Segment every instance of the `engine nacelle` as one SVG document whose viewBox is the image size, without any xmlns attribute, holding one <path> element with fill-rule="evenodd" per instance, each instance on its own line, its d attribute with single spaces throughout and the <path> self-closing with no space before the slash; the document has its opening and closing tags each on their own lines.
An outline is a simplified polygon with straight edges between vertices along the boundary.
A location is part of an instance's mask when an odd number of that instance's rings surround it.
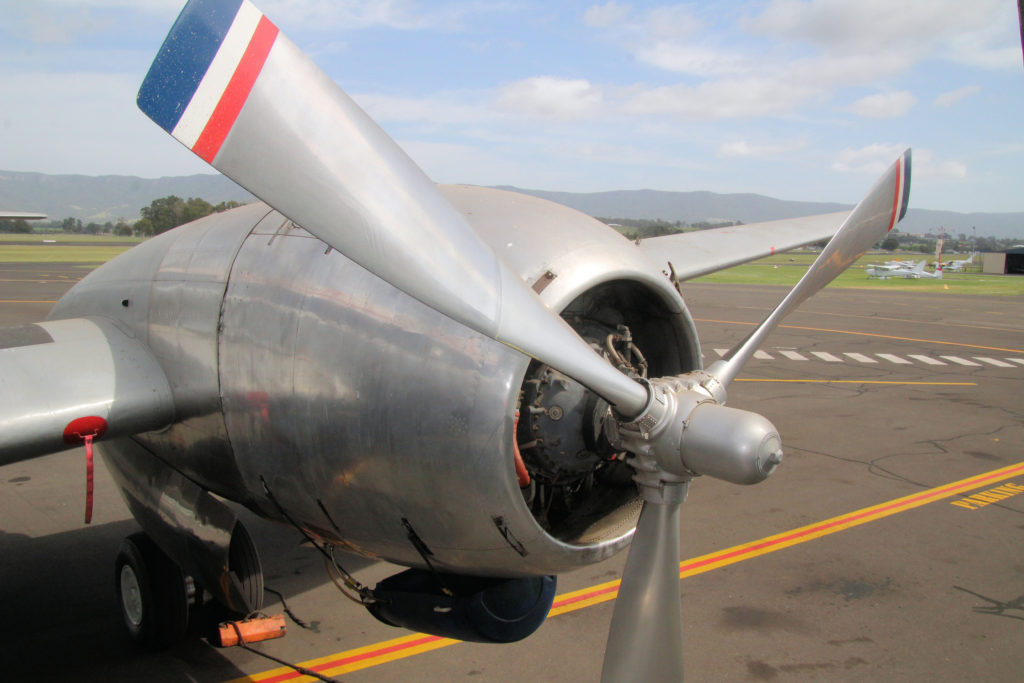
<svg viewBox="0 0 1024 683">
<path fill-rule="evenodd" d="M 505 577 L 549 575 L 602 560 L 628 546 L 642 504 L 625 466 L 599 437 L 606 406 L 579 386 L 522 397 L 524 383 L 539 376 L 529 358 L 451 320 L 379 279 L 264 205 L 255 204 L 204 219 L 153 238 L 90 274 L 54 308 L 53 317 L 104 316 L 146 341 L 170 382 L 176 421 L 166 430 L 133 437 L 143 446 L 202 487 L 272 518 L 288 519 L 338 547 L 409 566 L 426 568 L 425 554 L 440 572 Z M 472 187 L 444 187 L 445 194 L 508 265 L 585 337 L 603 348 L 609 335 L 623 334 L 636 349 L 652 376 L 671 376 L 700 368 L 700 354 L 692 321 L 670 279 L 630 242 L 598 221 L 560 205 L 515 193 Z M 522 456 L 534 471 L 530 487 L 521 490 L 516 473 L 516 442 L 545 441 L 539 457 L 524 447 Z M 539 412 L 516 422 L 535 400 Z M 617 365 L 616 353 L 602 351 Z"/>
</svg>

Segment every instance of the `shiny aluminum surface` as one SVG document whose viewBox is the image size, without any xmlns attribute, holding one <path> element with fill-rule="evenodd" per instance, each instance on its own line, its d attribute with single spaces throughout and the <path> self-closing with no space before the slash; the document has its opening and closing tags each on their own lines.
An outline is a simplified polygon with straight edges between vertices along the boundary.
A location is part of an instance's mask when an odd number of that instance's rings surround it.
<svg viewBox="0 0 1024 683">
<path fill-rule="evenodd" d="M 551 315 L 438 191 L 436 186 L 389 136 L 284 35 L 277 34 L 273 47 L 212 165 L 292 220 L 400 290 L 466 326 L 560 369 L 604 396 L 624 412 L 639 412 L 648 397 L 641 387 L 611 368 L 557 316 Z"/>
<path fill-rule="evenodd" d="M 257 595 L 254 600 L 229 573 L 231 540 L 236 528 L 237 517 L 229 507 L 132 439 L 118 439 L 97 445 L 133 516 L 163 551 L 180 565 L 184 573 L 194 577 L 225 605 L 240 613 L 248 613 L 262 606 L 262 595 Z"/>
<path fill-rule="evenodd" d="M 223 424 L 217 375 L 217 334 L 221 303 L 236 251 L 244 238 L 270 211 L 265 205 L 251 204 L 223 214 L 216 214 L 151 238 L 89 274 L 54 306 L 50 319 L 89 315 L 110 319 L 146 344 L 164 372 L 173 394 L 174 420 L 170 428 L 157 434 L 140 434 L 136 438 L 153 451 L 159 452 L 179 469 L 211 491 L 245 503 L 248 495 L 239 478 Z"/>
<path fill-rule="evenodd" d="M 394 288 L 267 207 L 257 203 L 155 237 L 79 283 L 57 310 L 60 315 L 106 314 L 148 341 L 171 385 L 177 418 L 169 429 L 138 435 L 136 442 L 204 488 L 280 520 L 286 515 L 325 539 L 369 555 L 418 566 L 424 561 L 409 539 L 409 526 L 431 552 L 434 565 L 454 571 L 504 575 L 549 573 L 603 559 L 627 545 L 639 510 L 636 505 L 608 508 L 585 523 L 589 528 L 572 538 L 554 538 L 540 527 L 524 502 L 515 475 L 512 448 L 516 403 L 529 358 L 456 322 Z M 547 271 L 556 275 L 540 295 L 551 309 L 618 316 L 635 328 L 660 372 L 680 372 L 700 366 L 694 327 L 670 281 L 616 233 L 591 218 L 544 201 L 482 188 L 443 188 L 446 193 L 528 284 Z"/>
<path fill-rule="evenodd" d="M 99 418 L 103 432 L 112 438 L 164 427 L 174 419 L 172 396 L 164 373 L 144 344 L 105 318 L 50 321 L 27 327 L 23 334 L 25 343 L 0 348 L 0 420 L 0 465 L 80 445 L 82 440 L 70 438 L 66 431 L 74 420 Z M 44 384 L 33 380 L 40 368 L 46 368 L 48 381 Z"/>
<path fill-rule="evenodd" d="M 353 549 L 407 564 L 423 564 L 402 523 L 407 520 L 433 554 L 431 562 L 452 570 L 505 574 L 552 572 L 605 557 L 627 543 L 635 517 L 609 538 L 577 545 L 557 541 L 540 529 L 524 505 L 515 479 L 511 449 L 515 404 L 527 359 L 414 301 L 283 219 L 277 230 L 270 219 L 244 243 L 234 267 L 222 318 L 221 381 L 228 432 L 250 491 L 260 490 L 264 482 L 290 515 L 327 537 L 341 536 Z M 478 188 L 444 189 L 461 196 L 481 225 L 502 216 L 488 237 L 512 238 L 521 248 L 510 261 L 526 271 L 557 266 L 562 284 L 552 290 L 558 306 L 603 283 L 629 278 L 650 284 L 649 299 L 662 302 L 672 337 L 689 341 L 696 337 L 675 290 L 638 253 L 632 265 L 614 256 L 630 244 L 594 220 L 562 208 L 556 221 L 546 217 L 554 204 Z M 693 366 L 697 361 L 695 343 L 673 345 L 673 367 Z M 259 505 L 264 514 L 277 515 L 276 504 L 267 497 Z M 480 208 L 496 196 L 505 202 L 489 213 Z M 513 542 L 499 531 L 498 518 Z"/>
</svg>

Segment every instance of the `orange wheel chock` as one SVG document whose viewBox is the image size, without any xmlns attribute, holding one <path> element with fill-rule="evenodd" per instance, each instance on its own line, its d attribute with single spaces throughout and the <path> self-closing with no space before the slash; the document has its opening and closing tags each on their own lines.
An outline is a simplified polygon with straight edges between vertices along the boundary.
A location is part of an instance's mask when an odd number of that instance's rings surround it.
<svg viewBox="0 0 1024 683">
<path fill-rule="evenodd" d="M 283 615 L 274 615 L 270 616 L 259 616 L 237 621 L 223 622 L 218 626 L 219 643 L 220 647 L 236 646 L 240 643 L 251 643 L 283 637 L 286 633 L 286 627 Z"/>
</svg>

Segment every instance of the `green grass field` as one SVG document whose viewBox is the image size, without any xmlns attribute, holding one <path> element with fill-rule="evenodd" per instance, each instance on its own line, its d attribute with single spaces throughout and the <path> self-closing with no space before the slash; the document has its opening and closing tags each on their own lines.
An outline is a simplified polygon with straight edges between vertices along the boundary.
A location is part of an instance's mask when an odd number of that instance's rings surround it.
<svg viewBox="0 0 1024 683">
<path fill-rule="evenodd" d="M 95 267 L 130 248 L 124 245 L 142 242 L 140 238 L 67 234 L 0 234 L 0 263 L 76 263 L 86 267 Z M 828 286 L 832 287 L 880 290 L 1015 296 L 1024 294 L 1024 276 L 987 275 L 979 273 L 946 273 L 942 280 L 893 278 L 887 280 L 869 279 L 864 270 L 870 264 L 883 263 L 895 256 L 875 253 L 864 256 Z M 793 287 L 818 255 L 805 252 L 779 254 L 696 279 L 695 282 L 772 285 Z M 910 260 L 927 258 L 931 255 L 899 253 L 896 257 Z M 34 242 L 34 244 L 12 244 L 12 242 Z M 45 244 L 43 240 L 56 240 Z"/>
<path fill-rule="evenodd" d="M 18 234 L 0 233 L 0 263 L 74 263 L 98 265 L 129 249 L 131 245 L 143 242 L 142 238 L 101 235 L 67 234 L 62 233 Z"/>
<path fill-rule="evenodd" d="M 29 246 L 11 245 L 0 242 L 0 263 L 69 263 L 90 264 L 96 267 L 131 247 L 66 245 L 51 245 Z"/>
<path fill-rule="evenodd" d="M 144 241 L 144 238 L 126 236 L 96 235 L 65 233 L 33 233 L 29 234 L 9 233 L 0 233 L 0 244 L 15 242 L 23 243 L 30 242 L 42 244 L 46 241 L 53 240 L 57 245 L 64 244 L 75 244 L 108 245 L 112 243 L 138 243 Z"/>
<path fill-rule="evenodd" d="M 1012 296 L 1024 294 L 1024 276 L 989 275 L 978 273 L 946 273 L 942 279 L 913 279 L 893 278 L 884 280 L 868 278 L 864 269 L 870 264 L 879 264 L 894 258 L 910 260 L 931 259 L 929 255 L 907 255 L 902 253 L 896 256 L 885 254 L 872 254 L 864 256 L 831 283 L 828 287 L 879 290 Z M 816 257 L 816 254 L 798 252 L 790 254 L 780 254 L 705 276 L 693 281 L 733 284 L 752 284 L 794 286 Z"/>
</svg>

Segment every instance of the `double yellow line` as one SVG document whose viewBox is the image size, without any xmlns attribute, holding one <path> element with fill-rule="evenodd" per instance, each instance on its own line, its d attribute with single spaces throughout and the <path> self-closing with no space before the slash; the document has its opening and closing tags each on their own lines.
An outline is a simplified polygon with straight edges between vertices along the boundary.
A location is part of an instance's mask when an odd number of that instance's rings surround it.
<svg viewBox="0 0 1024 683">
<path fill-rule="evenodd" d="M 1024 473 L 1024 461 L 1016 464 L 801 527 L 762 539 L 680 562 L 680 578 L 689 577 L 750 559 L 944 499 Z M 414 634 L 304 662 L 303 666 L 324 675 L 338 675 L 352 672 L 456 644 L 461 641 L 421 634 Z M 558 596 L 548 616 L 553 617 L 614 599 L 617 595 L 620 581 L 616 580 Z M 281 668 L 250 676 L 230 682 L 255 681 L 262 683 L 280 683 L 286 681 L 307 681 L 314 680 L 288 668 Z"/>
</svg>

